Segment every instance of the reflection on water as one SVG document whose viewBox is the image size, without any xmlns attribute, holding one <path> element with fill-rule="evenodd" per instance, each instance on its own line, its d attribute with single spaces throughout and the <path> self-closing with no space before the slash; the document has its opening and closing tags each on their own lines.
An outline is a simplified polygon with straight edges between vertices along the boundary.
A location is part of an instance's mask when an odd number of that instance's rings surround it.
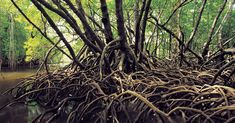
<svg viewBox="0 0 235 123">
<path fill-rule="evenodd" d="M 1 71 L 0 74 L 0 93 L 4 92 L 7 89 L 13 87 L 18 83 L 24 78 L 26 78 L 33 75 L 36 71 L 37 70 L 27 69 L 23 69 L 21 70 L 12 72 L 10 71 L 4 70 L 6 71 Z"/>
<path fill-rule="evenodd" d="M 27 123 L 33 122 L 31 121 L 43 111 L 37 106 L 38 105 L 34 102 L 32 103 L 31 103 L 27 106 L 24 104 L 20 104 L 9 106 L 0 111 L 0 123 Z M 1 94 L 9 88 L 13 87 L 23 79 L 33 75 L 36 71 L 36 70 L 29 69 L 25 69 L 23 70 L 19 70 L 15 72 L 8 71 L 4 71 L 0 72 L 0 92 Z M 6 104 L 12 100 L 12 97 L 8 95 L 0 95 L 0 107 L 1 107 Z"/>
<path fill-rule="evenodd" d="M 20 103 L 13 105 L 9 106 L 0 111 L 0 123 L 30 123 L 38 116 L 43 112 L 42 108 L 41 108 L 34 102 L 27 105 L 23 104 L 24 103 Z"/>
<path fill-rule="evenodd" d="M 37 116 L 43 112 L 43 109 L 38 106 L 36 102 L 34 102 L 30 103 L 27 107 L 28 108 L 27 119 L 28 123 L 31 123 Z"/>
</svg>

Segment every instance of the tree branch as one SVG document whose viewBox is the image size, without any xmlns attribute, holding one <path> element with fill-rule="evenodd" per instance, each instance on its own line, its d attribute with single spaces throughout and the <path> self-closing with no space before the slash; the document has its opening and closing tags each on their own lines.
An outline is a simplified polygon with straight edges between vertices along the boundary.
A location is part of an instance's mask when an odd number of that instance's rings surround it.
<svg viewBox="0 0 235 123">
<path fill-rule="evenodd" d="M 106 43 L 108 43 L 113 40 L 113 36 L 110 22 L 108 10 L 106 2 L 106 0 L 100 0 L 102 13 L 102 20 L 105 30 Z"/>
<path fill-rule="evenodd" d="M 192 0 L 189 1 L 188 0 L 185 0 L 177 6 L 173 11 L 167 20 L 164 24 L 162 24 L 164 27 L 170 20 L 177 11 L 177 10 L 191 2 Z M 187 1 L 188 1 L 188 2 Z M 186 2 L 187 2 L 187 3 Z"/>
<path fill-rule="evenodd" d="M 52 45 L 55 45 L 55 47 L 70 59 L 72 60 L 72 57 L 70 56 L 64 51 L 55 44 L 44 32 L 43 34 L 43 31 L 30 20 L 27 16 L 19 7 L 15 2 L 16 1 L 12 0 L 11 1 L 13 4 L 21 14 L 21 16 L 22 14 L 24 18 L 39 31 L 41 35 L 47 39 Z"/>
<path fill-rule="evenodd" d="M 136 22 L 135 29 L 135 55 L 138 56 L 138 53 L 141 49 L 140 42 L 139 44 L 140 38 L 140 25 L 144 11 L 145 6 L 146 4 L 146 0 L 144 0 L 143 3 L 142 8 L 141 6 L 141 10 Z"/>
<path fill-rule="evenodd" d="M 224 9 L 226 5 L 227 1 L 228 0 L 224 0 L 224 2 L 222 6 L 221 6 L 217 15 L 214 19 L 213 23 L 211 27 L 210 32 L 208 36 L 208 39 L 203 49 L 202 54 L 203 59 L 205 59 L 205 58 L 207 55 L 209 50 L 209 46 L 212 40 L 212 36 L 214 32 L 215 28 L 220 16 Z"/>
<path fill-rule="evenodd" d="M 77 24 L 76 20 L 75 20 L 69 12 L 62 6 L 58 3 L 57 3 L 53 0 L 54 3 L 60 8 L 62 8 L 60 9 L 64 11 L 62 12 L 59 10 L 55 8 L 48 3 L 44 0 L 38 0 L 39 2 L 45 6 L 45 7 L 54 12 L 66 20 L 66 21 L 74 30 L 80 37 L 84 42 L 87 45 L 93 49 L 95 50 L 93 51 L 100 52 L 101 52 L 101 49 L 100 49 L 96 46 L 84 36 L 81 30 Z"/>
<path fill-rule="evenodd" d="M 206 5 L 207 1 L 208 0 L 203 0 L 202 6 L 201 7 L 199 11 L 199 14 L 198 18 L 196 22 L 196 24 L 192 33 L 191 34 L 189 39 L 186 44 L 186 48 L 184 49 L 187 49 L 192 42 L 197 31 L 200 23 L 201 21 L 202 15 Z"/>
<path fill-rule="evenodd" d="M 230 66 L 234 64 L 235 63 L 235 59 L 232 60 L 220 68 L 218 72 L 215 74 L 213 79 L 211 83 L 209 84 L 212 85 L 213 85 L 218 77 L 219 77 L 224 70 L 225 69 Z"/>
<path fill-rule="evenodd" d="M 91 28 L 85 18 L 82 14 L 82 13 L 79 12 L 71 2 L 70 0 L 64 0 L 66 3 L 77 16 L 81 21 L 84 27 L 88 32 L 90 34 L 91 38 L 95 40 L 98 45 L 99 45 L 100 49 L 103 49 L 104 47 L 104 42 L 102 42 Z"/>
<path fill-rule="evenodd" d="M 60 31 L 56 25 L 50 17 L 43 8 L 37 1 L 38 0 L 31 0 L 33 3 L 43 15 L 47 20 L 50 25 L 56 32 L 63 42 L 69 51 L 72 57 L 74 62 L 78 65 L 79 65 L 80 68 L 83 68 L 83 65 L 80 63 L 78 61 L 73 50 L 71 46 L 65 38 L 64 36 Z"/>
<path fill-rule="evenodd" d="M 122 0 L 115 0 L 116 13 L 117 21 L 118 34 L 120 38 L 120 43 L 122 54 L 124 54 L 125 57 L 128 57 L 133 60 L 134 65 L 133 66 L 137 65 L 137 61 L 135 56 L 134 53 L 130 47 L 127 42 L 127 38 L 124 25 L 124 20 L 123 13 L 122 4 Z"/>
<path fill-rule="evenodd" d="M 140 45 L 140 50 L 139 48 L 140 52 L 143 52 L 144 47 L 145 35 L 146 28 L 148 16 L 149 11 L 151 3 L 152 0 L 148 0 L 145 8 L 144 15 L 142 23 L 141 39 L 141 41 L 139 45 Z M 142 53 L 140 53 L 140 62 L 142 62 Z"/>
</svg>

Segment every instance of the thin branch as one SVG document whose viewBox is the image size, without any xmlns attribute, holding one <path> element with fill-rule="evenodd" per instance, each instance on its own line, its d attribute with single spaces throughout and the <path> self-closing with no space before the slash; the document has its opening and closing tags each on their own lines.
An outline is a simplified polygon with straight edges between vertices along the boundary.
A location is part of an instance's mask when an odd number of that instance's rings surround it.
<svg viewBox="0 0 235 123">
<path fill-rule="evenodd" d="M 43 15 L 47 20 L 50 25 L 56 32 L 63 42 L 69 51 L 72 57 L 74 62 L 78 65 L 79 65 L 80 68 L 83 68 L 83 65 L 80 63 L 79 62 L 76 57 L 74 52 L 71 46 L 65 38 L 64 36 L 58 28 L 54 22 L 51 18 L 46 12 L 43 8 L 38 2 L 37 0 L 31 0 L 33 3 L 37 8 Z"/>
<path fill-rule="evenodd" d="M 193 54 L 197 59 L 198 57 L 199 62 L 202 58 L 188 47 L 186 47 L 182 40 L 174 33 L 170 30 L 164 26 L 158 23 L 158 22 L 157 18 L 152 15 L 150 16 L 156 21 L 156 25 L 164 30 L 177 40 L 179 44 L 184 46 L 186 49 L 184 50 L 187 50 Z"/>
<path fill-rule="evenodd" d="M 185 0 L 177 6 L 173 11 L 167 20 L 164 24 L 161 24 L 165 26 L 170 20 L 173 16 L 178 10 L 179 9 L 191 2 L 193 0 L 187 1 L 189 0 Z M 187 3 L 186 4 L 186 2 L 187 2 Z"/>
<path fill-rule="evenodd" d="M 228 16 L 231 11 L 232 11 L 233 7 L 234 3 L 235 5 L 235 0 L 233 0 L 233 2 L 232 0 L 228 10 L 227 11 L 221 22 L 219 26 L 212 37 L 213 40 L 214 36 L 215 38 L 217 34 L 221 29 L 223 25 L 227 20 L 227 18 L 230 16 Z"/>
<path fill-rule="evenodd" d="M 59 44 L 61 40 L 58 40 L 60 41 L 56 41 L 58 42 L 50 48 L 47 52 L 43 62 L 40 66 L 36 73 L 37 73 L 37 75 L 42 68 L 44 64 L 46 72 L 49 76 L 49 70 L 47 62 L 48 62 L 48 58 L 50 54 L 57 44 Z"/>
<path fill-rule="evenodd" d="M 210 44 L 212 40 L 212 36 L 216 27 L 217 21 L 218 23 L 219 18 L 223 11 L 226 5 L 227 1 L 228 0 L 224 0 L 224 2 L 220 9 L 219 10 L 219 11 L 213 22 L 212 26 L 210 30 L 210 32 L 208 36 L 208 39 L 203 49 L 202 54 L 203 59 L 205 59 L 205 58 L 208 53 Z"/>
<path fill-rule="evenodd" d="M 183 41 L 173 32 L 171 30 L 160 24 L 159 23 L 157 18 L 152 15 L 151 14 L 151 18 L 153 18 L 156 23 L 156 25 L 164 30 L 175 38 L 179 43 L 179 44 L 183 44 Z M 150 22 L 151 22 L 151 21 L 150 20 Z"/>
<path fill-rule="evenodd" d="M 55 47 L 70 59 L 72 60 L 72 57 L 70 56 L 64 51 L 56 45 L 55 44 L 46 34 L 42 32 L 42 30 L 31 21 L 27 16 L 19 7 L 15 2 L 16 1 L 12 0 L 11 1 L 13 4 L 21 14 L 21 16 L 22 14 L 24 18 L 39 31 L 41 35 L 45 37 L 52 45 L 55 45 Z"/>
<path fill-rule="evenodd" d="M 81 21 L 84 27 L 90 35 L 92 39 L 94 39 L 99 46 L 101 50 L 102 49 L 103 49 L 105 44 L 103 44 L 105 43 L 101 41 L 89 25 L 89 24 L 85 18 L 86 17 L 82 15 L 82 13 L 77 10 L 70 0 L 64 0 L 66 3 L 77 16 Z"/>
<path fill-rule="evenodd" d="M 55 4 L 62 10 L 64 11 L 62 12 L 55 8 L 45 1 L 43 0 L 38 0 L 39 2 L 45 6 L 45 7 L 54 12 L 66 20 L 66 21 L 74 30 L 80 37 L 84 42 L 87 45 L 93 49 L 97 52 L 101 52 L 101 49 L 100 49 L 96 46 L 84 36 L 76 21 L 68 11 L 62 6 L 58 3 L 57 3 L 54 1 Z"/>
<path fill-rule="evenodd" d="M 219 77 L 224 70 L 225 69 L 230 66 L 234 64 L 235 63 L 235 59 L 232 60 L 220 68 L 219 70 L 215 75 L 211 83 L 209 84 L 212 85 L 213 85 L 218 77 Z"/>
<path fill-rule="evenodd" d="M 201 21 L 202 15 L 206 5 L 207 1 L 208 0 L 203 0 L 203 2 L 199 12 L 199 15 L 197 20 L 193 31 L 190 36 L 189 40 L 187 41 L 186 48 L 189 47 L 189 46 L 192 42 L 194 38 L 194 36 L 195 36 L 198 29 L 199 25 Z"/>
</svg>

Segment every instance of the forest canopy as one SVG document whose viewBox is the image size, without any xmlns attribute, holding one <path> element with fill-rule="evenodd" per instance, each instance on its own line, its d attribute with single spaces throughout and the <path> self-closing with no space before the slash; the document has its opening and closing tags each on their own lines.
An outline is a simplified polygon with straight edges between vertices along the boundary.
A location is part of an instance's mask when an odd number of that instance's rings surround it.
<svg viewBox="0 0 235 123">
<path fill-rule="evenodd" d="M 104 1 L 94 0 L 68 1 L 45 1 L 37 1 L 39 6 L 34 5 L 33 1 L 25 0 L 15 1 L 13 5 L 10 1 L 4 0 L 5 4 L 1 4 L 2 23 L 1 30 L 2 44 L 2 56 L 5 60 L 9 59 L 9 47 L 10 34 L 10 16 L 12 15 L 15 21 L 13 38 L 20 45 L 15 45 L 17 50 L 13 52 L 15 61 L 22 59 L 28 61 L 40 59 L 42 61 L 51 45 L 55 44 L 58 40 L 62 40 L 58 44 L 61 50 L 65 49 L 66 56 L 70 55 L 70 59 L 75 59 L 75 55 L 71 49 L 78 51 L 84 44 L 96 52 L 101 52 L 106 44 L 115 39 L 122 38 L 130 45 L 135 45 L 133 51 L 137 59 L 142 59 L 143 52 L 147 52 L 149 56 L 155 56 L 162 59 L 163 58 L 175 59 L 176 57 L 180 56 L 181 61 L 189 65 L 188 61 L 183 58 L 185 54 L 193 56 L 200 62 L 205 62 L 208 56 L 222 49 L 224 50 L 228 48 L 234 47 L 234 13 L 234 0 L 205 1 L 197 0 L 174 0 L 164 1 L 160 0 L 154 1 L 140 1 L 133 0 L 123 1 L 121 7 L 123 19 L 118 21 L 123 21 L 123 24 L 119 26 L 116 20 L 119 19 L 117 14 L 115 1 L 111 0 Z M 61 54 L 57 48 L 54 48 L 51 57 L 58 60 L 53 61 L 59 63 L 62 56 L 56 58 L 57 54 Z M 119 32 L 125 32 L 125 36 L 121 38 Z M 60 39 L 62 35 L 58 35 L 59 30 L 63 35 L 64 39 Z M 76 4 L 78 11 L 74 10 L 76 7 L 69 4 Z M 58 30 L 56 32 L 52 25 L 57 26 Z M 21 16 L 17 8 L 24 14 L 24 16 Z M 130 62 L 134 63 L 133 58 Z M 111 54 L 105 54 L 106 57 Z M 50 23 L 49 19 L 54 22 Z M 78 13 L 80 9 L 82 13 Z M 179 52 L 183 49 L 183 53 Z M 70 49 L 68 52 L 66 48 Z M 12 11 L 6 11 L 7 9 Z"/>
</svg>

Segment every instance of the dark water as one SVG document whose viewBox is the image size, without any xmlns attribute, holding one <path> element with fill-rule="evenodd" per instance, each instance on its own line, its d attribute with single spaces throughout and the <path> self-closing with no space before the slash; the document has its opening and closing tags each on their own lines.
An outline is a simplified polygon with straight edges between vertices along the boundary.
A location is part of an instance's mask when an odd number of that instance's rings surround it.
<svg viewBox="0 0 235 123">
<path fill-rule="evenodd" d="M 33 103 L 29 105 L 20 104 L 9 106 L 0 111 L 0 123 L 27 123 L 31 122 L 33 118 L 39 114 L 41 112 L 40 108 L 35 104 L 37 103 Z M 8 95 L 3 95 L 1 94 L 9 88 L 13 87 L 23 79 L 33 75 L 36 71 L 37 70 L 25 69 L 23 70 L 19 70 L 15 72 L 8 71 L 4 71 L 0 72 L 0 107 L 1 107 L 11 101 L 12 101 L 12 97 Z"/>
<path fill-rule="evenodd" d="M 26 78 L 32 76 L 36 71 L 37 70 L 25 69 L 24 70 L 20 70 L 12 72 L 13 71 L 5 71 L 7 70 L 0 72 L 0 93 L 4 92 L 5 91 L 9 88 L 13 87 L 18 83 L 24 78 Z"/>
</svg>

